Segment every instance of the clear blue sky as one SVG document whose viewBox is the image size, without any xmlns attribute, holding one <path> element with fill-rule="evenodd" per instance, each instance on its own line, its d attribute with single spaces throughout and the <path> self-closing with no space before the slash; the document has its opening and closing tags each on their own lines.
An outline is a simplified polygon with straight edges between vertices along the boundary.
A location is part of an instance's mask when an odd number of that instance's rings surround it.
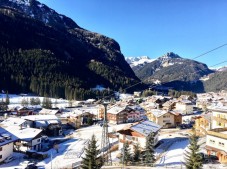
<svg viewBox="0 0 227 169">
<path fill-rule="evenodd" d="M 105 35 L 114 39 L 120 44 L 122 53 L 126 56 L 139 56 L 146 55 L 152 58 L 156 58 L 168 52 L 173 52 L 185 58 L 193 58 L 205 52 L 227 43 L 227 0 L 40 0 L 40 2 L 45 4 L 59 13 L 63 14 L 71 18 L 80 26 L 88 30 Z M 198 58 L 195 60 L 205 63 L 209 66 L 225 61 L 227 61 L 227 44 L 226 46 L 204 56 Z M 221 65 L 227 65 L 227 63 Z"/>
</svg>

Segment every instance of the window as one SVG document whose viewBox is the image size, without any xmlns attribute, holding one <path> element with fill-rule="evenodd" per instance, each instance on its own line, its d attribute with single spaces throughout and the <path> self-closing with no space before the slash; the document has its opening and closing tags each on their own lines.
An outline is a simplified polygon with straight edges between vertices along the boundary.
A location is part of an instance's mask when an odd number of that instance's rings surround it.
<svg viewBox="0 0 227 169">
<path fill-rule="evenodd" d="M 212 145 L 213 143 L 214 145 L 215 141 L 210 139 L 209 141 Z"/>
<path fill-rule="evenodd" d="M 0 155 L 0 159 L 2 159 L 2 155 Z"/>
<path fill-rule="evenodd" d="M 40 139 L 38 139 L 37 142 L 40 142 Z"/>
<path fill-rule="evenodd" d="M 220 142 L 219 141 L 219 146 L 224 147 L 224 143 Z"/>
<path fill-rule="evenodd" d="M 134 141 L 138 141 L 138 138 L 136 137 L 132 137 L 133 142 Z"/>
<path fill-rule="evenodd" d="M 2 151 L 2 147 L 0 147 L 0 151 Z"/>
</svg>

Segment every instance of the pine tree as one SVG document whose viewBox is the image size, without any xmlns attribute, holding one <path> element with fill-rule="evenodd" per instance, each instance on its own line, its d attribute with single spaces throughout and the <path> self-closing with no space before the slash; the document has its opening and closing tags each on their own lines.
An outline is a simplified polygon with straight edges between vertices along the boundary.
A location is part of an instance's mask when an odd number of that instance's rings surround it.
<svg viewBox="0 0 227 169">
<path fill-rule="evenodd" d="M 96 169 L 101 168 L 98 157 L 97 157 L 99 152 L 96 145 L 97 141 L 94 135 L 92 135 L 92 137 L 88 144 L 87 148 L 85 148 L 85 156 L 86 157 L 82 158 L 81 168 L 84 169 Z"/>
<path fill-rule="evenodd" d="M 7 90 L 6 97 L 6 102 L 5 100 L 6 105 L 9 105 L 10 101 L 8 93 L 8 92 Z"/>
<path fill-rule="evenodd" d="M 128 165 L 126 164 L 130 161 L 131 157 L 130 154 L 129 143 L 127 142 L 123 144 L 123 148 L 121 154 L 121 163 L 122 161 L 123 165 L 125 164 Z"/>
<path fill-rule="evenodd" d="M 195 129 L 193 127 L 192 132 L 192 134 L 189 139 L 190 142 L 188 148 L 190 150 L 186 151 L 185 156 L 185 163 L 184 163 L 187 169 L 201 169 L 203 165 L 202 162 L 202 157 L 199 153 L 200 145 L 198 143 L 198 138 L 195 133 Z"/>
<path fill-rule="evenodd" d="M 134 154 L 133 158 L 134 162 L 138 162 L 139 161 L 140 153 L 140 147 L 138 143 L 137 143 L 134 148 Z"/>
<path fill-rule="evenodd" d="M 155 157 L 154 152 L 155 154 L 154 147 L 154 134 L 153 132 L 147 136 L 146 140 L 145 155 L 144 161 L 146 165 L 150 166 L 154 166 L 153 165 L 155 161 Z"/>
</svg>

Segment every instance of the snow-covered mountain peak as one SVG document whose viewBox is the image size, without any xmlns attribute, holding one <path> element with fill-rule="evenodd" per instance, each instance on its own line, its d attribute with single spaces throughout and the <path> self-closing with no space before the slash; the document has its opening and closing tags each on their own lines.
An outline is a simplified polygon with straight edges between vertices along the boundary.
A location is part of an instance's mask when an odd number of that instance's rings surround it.
<svg viewBox="0 0 227 169">
<path fill-rule="evenodd" d="M 156 59 L 151 59 L 147 56 L 141 56 L 137 57 L 126 57 L 126 61 L 130 64 L 131 67 L 134 67 L 140 65 L 142 66 L 148 63 L 150 63 L 154 61 Z"/>
</svg>

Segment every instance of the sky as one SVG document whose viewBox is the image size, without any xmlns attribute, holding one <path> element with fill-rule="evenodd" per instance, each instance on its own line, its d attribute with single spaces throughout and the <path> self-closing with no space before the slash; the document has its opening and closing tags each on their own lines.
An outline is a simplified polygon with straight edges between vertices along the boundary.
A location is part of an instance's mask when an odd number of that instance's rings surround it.
<svg viewBox="0 0 227 169">
<path fill-rule="evenodd" d="M 67 16 L 71 18 L 81 27 L 93 32 L 99 33 L 114 39 L 121 45 L 121 51 L 125 57 L 138 56 L 148 56 L 153 59 L 161 56 L 169 52 L 173 52 L 184 58 L 194 59 L 197 61 L 205 63 L 210 67 L 219 67 L 227 64 L 227 0 L 143 0 L 39 0 L 40 2 L 45 4 L 59 13 Z M 221 47 L 203 56 L 199 57 L 198 56 L 220 46 Z"/>
</svg>

